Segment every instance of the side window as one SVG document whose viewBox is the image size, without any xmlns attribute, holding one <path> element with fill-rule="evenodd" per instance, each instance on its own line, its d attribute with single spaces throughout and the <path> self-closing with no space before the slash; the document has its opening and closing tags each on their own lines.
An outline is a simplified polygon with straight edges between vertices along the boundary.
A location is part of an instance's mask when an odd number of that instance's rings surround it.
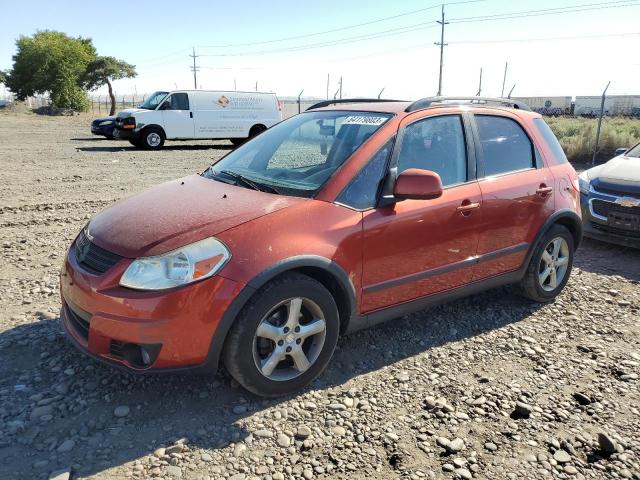
<svg viewBox="0 0 640 480">
<path fill-rule="evenodd" d="M 174 93 L 168 98 L 163 103 L 163 108 L 169 110 L 189 110 L 189 101 L 187 93 Z M 164 107 L 167 102 L 169 105 L 168 107 Z"/>
<path fill-rule="evenodd" d="M 388 166 L 388 160 L 393 147 L 395 138 L 392 138 L 375 154 L 337 198 L 338 203 L 362 210 L 376 206 L 377 197 Z"/>
<path fill-rule="evenodd" d="M 485 176 L 491 176 L 524 169 L 535 167 L 532 145 L 528 137 L 520 125 L 512 119 L 496 116 L 475 114 L 475 120 L 478 127 L 478 132 L 483 154 Z"/>
<path fill-rule="evenodd" d="M 562 147 L 551 129 L 545 121 L 541 118 L 534 119 L 534 123 L 546 142 L 549 147 L 552 151 L 556 160 L 560 163 L 567 163 L 568 161 Z"/>
<path fill-rule="evenodd" d="M 466 182 L 467 178 L 467 154 L 462 119 L 459 115 L 444 115 L 431 117 L 415 122 L 406 127 L 397 161 L 398 173 L 411 168 L 416 168 L 434 171 L 440 175 L 444 187 Z"/>
</svg>

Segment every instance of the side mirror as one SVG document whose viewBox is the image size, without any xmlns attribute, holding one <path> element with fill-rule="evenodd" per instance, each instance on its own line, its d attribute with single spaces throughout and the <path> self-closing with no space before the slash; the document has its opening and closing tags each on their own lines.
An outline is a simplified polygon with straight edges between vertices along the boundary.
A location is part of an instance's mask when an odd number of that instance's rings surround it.
<svg viewBox="0 0 640 480">
<path fill-rule="evenodd" d="M 628 148 L 624 147 L 620 147 L 622 148 L 617 148 L 615 151 L 615 156 L 623 155 L 623 154 L 627 152 Z"/>
<path fill-rule="evenodd" d="M 421 199 L 425 200 L 441 197 L 443 189 L 440 177 L 438 174 L 432 171 L 412 168 L 404 171 L 397 177 L 394 187 L 394 197 L 398 199 Z"/>
</svg>

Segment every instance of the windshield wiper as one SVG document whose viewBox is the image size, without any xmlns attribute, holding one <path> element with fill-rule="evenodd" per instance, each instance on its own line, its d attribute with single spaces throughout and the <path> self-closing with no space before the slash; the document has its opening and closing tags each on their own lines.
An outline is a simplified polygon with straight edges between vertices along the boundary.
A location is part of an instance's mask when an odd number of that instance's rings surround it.
<svg viewBox="0 0 640 480">
<path fill-rule="evenodd" d="M 236 172 L 228 170 L 221 170 L 219 173 L 226 175 L 235 179 L 237 183 L 242 183 L 247 186 L 255 190 L 260 191 L 265 191 L 270 193 L 274 193 L 279 194 L 278 190 L 271 186 L 260 183 L 253 181 L 242 175 Z M 216 174 L 214 170 L 211 171 Z"/>
</svg>

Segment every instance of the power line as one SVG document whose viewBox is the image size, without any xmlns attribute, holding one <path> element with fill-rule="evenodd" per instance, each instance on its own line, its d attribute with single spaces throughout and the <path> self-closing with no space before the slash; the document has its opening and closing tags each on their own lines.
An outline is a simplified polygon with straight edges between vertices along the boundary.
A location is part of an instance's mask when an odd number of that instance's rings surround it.
<svg viewBox="0 0 640 480">
<path fill-rule="evenodd" d="M 434 9 L 440 7 L 442 3 L 438 3 L 427 7 L 377 19 L 370 21 L 346 26 L 318 32 L 262 41 L 251 42 L 219 45 L 200 45 L 199 48 L 223 48 L 247 46 L 261 45 L 317 36 L 356 28 L 395 19 Z M 464 0 L 444 3 L 444 5 L 456 5 L 482 2 L 488 0 Z"/>
<path fill-rule="evenodd" d="M 640 3 L 630 0 L 621 0 L 623 1 L 605 2 L 553 8 L 549 9 L 534 10 L 497 14 L 469 17 L 452 18 L 449 23 L 467 23 L 509 19 L 553 15 L 569 13 L 574 13 L 612 8 L 623 8 L 637 5 Z"/>
<path fill-rule="evenodd" d="M 209 54 L 202 54 L 199 56 L 212 57 L 224 57 L 247 56 L 252 56 L 273 53 L 280 53 L 305 50 L 310 49 L 341 45 L 366 40 L 381 38 L 392 35 L 402 34 L 436 27 L 433 21 L 429 21 L 402 27 L 385 30 L 380 32 L 365 34 L 339 39 L 315 43 L 292 47 L 284 47 L 275 49 L 256 51 L 248 51 L 231 53 Z"/>
<path fill-rule="evenodd" d="M 548 37 L 525 38 L 505 39 L 478 40 L 458 41 L 452 41 L 448 43 L 454 45 L 477 44 L 492 44 L 507 43 L 530 42 L 559 41 L 583 39 L 590 39 L 614 37 L 640 36 L 640 32 L 628 32 L 626 33 L 600 34 L 570 36 Z"/>
</svg>

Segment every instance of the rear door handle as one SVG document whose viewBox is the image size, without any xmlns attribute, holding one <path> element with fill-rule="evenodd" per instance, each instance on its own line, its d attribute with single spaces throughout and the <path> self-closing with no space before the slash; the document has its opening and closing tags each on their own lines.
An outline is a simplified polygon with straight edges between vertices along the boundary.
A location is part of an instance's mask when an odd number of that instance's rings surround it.
<svg viewBox="0 0 640 480">
<path fill-rule="evenodd" d="M 457 211 L 463 214 L 470 212 L 472 210 L 476 209 L 480 207 L 480 203 L 463 203 L 463 204 L 457 207 Z"/>
<path fill-rule="evenodd" d="M 552 187 L 548 187 L 543 184 L 536 190 L 537 195 L 545 196 L 553 191 L 553 189 Z"/>
<path fill-rule="evenodd" d="M 193 118 L 193 112 L 190 111 L 189 114 L 190 112 L 190 118 Z"/>
</svg>

